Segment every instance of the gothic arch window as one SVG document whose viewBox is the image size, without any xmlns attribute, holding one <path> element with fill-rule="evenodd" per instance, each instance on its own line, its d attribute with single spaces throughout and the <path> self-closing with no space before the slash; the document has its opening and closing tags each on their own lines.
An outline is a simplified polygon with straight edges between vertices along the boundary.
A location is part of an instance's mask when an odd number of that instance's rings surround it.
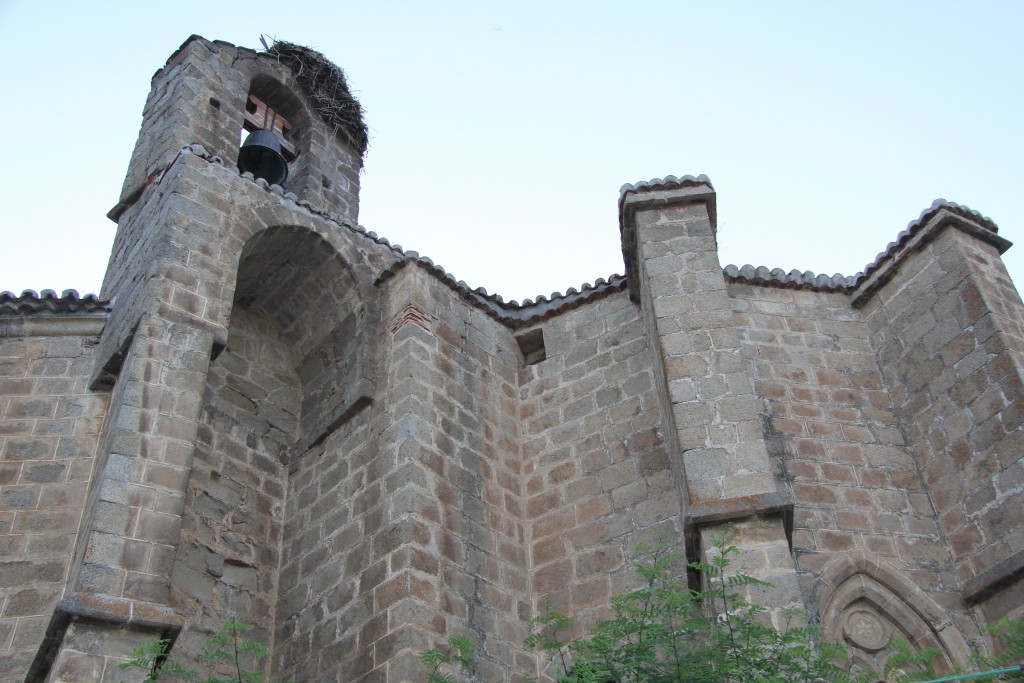
<svg viewBox="0 0 1024 683">
<path fill-rule="evenodd" d="M 886 665 L 892 654 L 893 640 L 903 638 L 917 651 L 933 648 L 939 652 L 935 665 L 939 671 L 950 671 L 955 665 L 966 663 L 969 654 L 966 642 L 945 613 L 926 593 L 891 566 L 861 556 L 840 558 L 826 569 L 822 579 L 825 586 L 833 588 L 818 600 L 823 639 L 845 643 L 851 650 L 854 667 L 875 672 L 878 681 L 884 681 Z"/>
</svg>

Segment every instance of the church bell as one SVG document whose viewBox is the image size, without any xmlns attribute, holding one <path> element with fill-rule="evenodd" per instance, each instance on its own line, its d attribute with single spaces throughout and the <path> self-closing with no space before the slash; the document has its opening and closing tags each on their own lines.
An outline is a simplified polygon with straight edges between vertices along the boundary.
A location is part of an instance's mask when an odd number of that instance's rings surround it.
<svg viewBox="0 0 1024 683">
<path fill-rule="evenodd" d="M 288 168 L 287 163 L 281 151 L 281 144 L 274 132 L 267 130 L 257 130 L 250 133 L 242 144 L 239 152 L 237 164 L 240 172 L 251 172 L 255 178 L 262 178 L 271 184 L 283 184 L 288 174 Z"/>
</svg>

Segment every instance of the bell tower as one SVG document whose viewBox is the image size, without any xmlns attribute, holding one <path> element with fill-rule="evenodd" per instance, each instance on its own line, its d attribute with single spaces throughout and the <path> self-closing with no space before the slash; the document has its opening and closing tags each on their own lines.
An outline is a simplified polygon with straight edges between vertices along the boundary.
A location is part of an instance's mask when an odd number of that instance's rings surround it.
<svg viewBox="0 0 1024 683">
<path fill-rule="evenodd" d="M 227 166 L 236 167 L 236 159 L 247 167 L 239 168 L 272 185 L 281 184 L 281 194 L 291 194 L 350 226 L 357 224 L 359 175 L 368 141 L 360 104 L 351 96 L 344 72 L 319 53 L 290 43 L 276 42 L 264 53 L 192 35 L 154 76 L 151 91 L 144 108 L 142 125 L 117 205 L 107 215 L 119 224 L 101 291 L 102 298 L 139 300 L 140 287 L 160 269 L 160 252 L 167 247 L 167 235 L 156 232 L 160 222 L 141 217 L 143 195 L 173 171 L 182 149 L 193 149 Z M 117 333 L 104 334 L 106 364 L 93 380 L 102 384 L 120 357 L 128 329 L 136 319 L 132 317 Z M 204 209 L 228 212 L 223 202 Z M 264 166 L 273 164 L 273 174 Z"/>
<path fill-rule="evenodd" d="M 109 405 L 65 590 L 26 680 L 80 681 L 128 677 L 115 670 L 137 644 L 183 635 L 186 651 L 229 614 L 258 625 L 265 643 L 272 637 L 285 489 L 292 460 L 354 419 L 364 419 L 373 399 L 376 363 L 367 340 L 378 318 L 374 281 L 403 254 L 357 230 L 359 176 L 367 141 L 361 106 L 349 93 L 343 72 L 316 51 L 279 41 L 263 53 L 192 35 L 155 75 L 119 201 L 108 215 L 119 224 L 101 292 L 112 308 L 100 336 L 89 384 L 93 391 L 109 392 Z M 220 560 L 197 576 L 193 565 L 212 552 Z M 94 643 L 105 642 L 98 659 Z"/>
<path fill-rule="evenodd" d="M 290 168 L 283 187 L 316 206 L 327 206 L 342 219 L 355 224 L 358 212 L 359 173 L 368 142 L 361 106 L 350 93 L 344 72 L 318 52 L 286 42 L 276 42 L 263 53 L 192 35 L 153 77 L 151 92 L 145 106 L 140 133 L 121 192 L 120 201 L 110 215 L 115 221 L 152 178 L 169 164 L 182 147 L 199 143 L 211 153 L 233 163 L 237 158 L 243 133 L 266 129 L 275 133 Z"/>
</svg>

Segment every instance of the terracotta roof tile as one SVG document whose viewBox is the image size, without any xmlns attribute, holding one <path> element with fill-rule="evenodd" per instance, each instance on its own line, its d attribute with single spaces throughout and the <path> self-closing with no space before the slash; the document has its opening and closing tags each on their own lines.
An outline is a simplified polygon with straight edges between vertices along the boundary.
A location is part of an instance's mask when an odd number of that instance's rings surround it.
<svg viewBox="0 0 1024 683">
<path fill-rule="evenodd" d="M 942 210 L 946 210 L 963 218 L 967 219 L 994 234 L 998 234 L 998 226 L 989 218 L 978 212 L 967 207 L 945 199 L 940 198 L 933 201 L 930 207 L 921 212 L 918 218 L 910 222 L 905 230 L 900 233 L 895 241 L 888 244 L 885 250 L 877 255 L 874 261 L 866 266 L 864 271 L 858 274 L 858 279 L 863 279 L 870 275 L 887 260 L 897 255 L 914 235 Z"/>
<path fill-rule="evenodd" d="M 654 190 L 671 189 L 699 185 L 706 185 L 709 189 L 714 189 L 710 179 L 704 173 L 697 176 L 687 174 L 680 177 L 670 175 L 663 178 L 657 178 L 646 181 L 640 181 L 631 184 L 627 183 L 621 186 L 620 191 L 620 200 L 628 192 L 652 191 Z"/>
<path fill-rule="evenodd" d="M 505 302 L 501 295 L 488 293 L 482 286 L 474 289 L 462 280 L 458 280 L 430 259 L 414 251 L 408 251 L 360 225 L 353 225 L 295 195 L 278 185 L 271 185 L 247 172 L 239 175 L 267 191 L 280 196 L 362 237 L 391 250 L 396 258 L 393 264 L 378 277 L 378 283 L 386 281 L 408 265 L 414 264 L 424 269 L 456 291 L 469 303 L 485 311 L 492 317 L 511 327 L 521 327 L 536 323 L 612 293 L 627 289 L 627 278 L 631 271 L 627 262 L 627 276 L 614 274 L 607 279 L 600 278 L 592 284 L 586 283 L 580 289 L 570 288 L 564 293 L 555 292 L 548 296 L 540 295 L 533 299 Z M 764 267 L 727 265 L 722 271 L 728 280 L 761 286 L 808 289 L 818 291 L 850 293 L 889 259 L 898 254 L 910 239 L 941 211 L 945 210 L 966 219 L 994 235 L 999 231 L 992 220 L 971 209 L 939 198 L 916 219 L 862 272 L 853 276 L 817 274 L 811 271 L 772 269 Z M 623 185 L 620 189 L 620 217 L 625 196 L 629 193 L 640 193 L 689 187 L 705 186 L 713 192 L 713 185 L 705 174 L 667 177 Z M 202 145 L 194 144 L 182 149 L 182 154 L 193 154 L 211 163 L 220 165 L 237 173 L 237 168 L 207 151 Z"/>
<path fill-rule="evenodd" d="M 506 303 L 500 295 L 490 294 L 482 287 L 471 289 L 464 281 L 458 280 L 428 258 L 421 257 L 415 252 L 406 252 L 407 258 L 398 261 L 378 277 L 378 283 L 385 282 L 410 265 L 419 266 L 439 279 L 460 294 L 464 300 L 487 313 L 491 317 L 512 328 L 524 327 L 547 319 L 625 289 L 626 278 L 616 273 L 607 279 L 599 278 L 592 284 L 584 283 L 580 289 L 570 288 L 564 293 L 554 292 L 549 296 L 539 295 L 536 300 L 526 299 L 522 302 L 513 300 Z"/>
<path fill-rule="evenodd" d="M 781 269 L 777 268 L 770 270 L 763 266 L 755 267 L 749 264 L 739 267 L 731 264 L 722 269 L 725 275 L 730 281 L 747 283 L 756 285 L 789 288 L 812 289 L 816 291 L 844 291 L 854 286 L 857 276 L 849 277 L 839 274 L 832 275 L 816 274 L 811 271 L 800 272 L 794 269 L 787 273 Z"/>
<path fill-rule="evenodd" d="M 890 260 L 898 257 L 912 239 L 934 218 L 942 211 L 946 211 L 969 221 L 982 230 L 990 233 L 994 236 L 998 234 L 998 226 L 989 218 L 965 206 L 943 199 L 937 199 L 914 220 L 862 271 L 853 276 L 816 274 L 810 271 L 801 272 L 794 270 L 787 273 L 780 269 L 769 269 L 763 266 L 757 267 L 748 264 L 740 267 L 730 264 L 723 269 L 726 277 L 731 281 L 771 287 L 808 289 L 818 291 L 851 293 Z"/>
<path fill-rule="evenodd" d="M 32 290 L 25 290 L 19 296 L 7 291 L 0 292 L 0 316 L 16 316 L 57 314 L 61 315 L 107 313 L 110 309 L 109 302 L 100 299 L 91 293 L 81 297 L 76 290 L 69 289 L 63 291 L 59 297 L 54 290 L 43 290 L 38 294 Z"/>
<path fill-rule="evenodd" d="M 462 280 L 458 280 L 430 259 L 414 251 L 408 251 L 360 225 L 353 225 L 320 208 L 314 206 L 278 185 L 269 185 L 265 179 L 255 179 L 250 172 L 240 174 L 243 179 L 253 182 L 265 190 L 283 197 L 353 233 L 391 250 L 396 256 L 395 262 L 377 278 L 377 283 L 385 282 L 406 266 L 414 264 L 424 269 L 456 291 L 469 303 L 483 310 L 490 316 L 511 327 L 516 328 L 536 323 L 626 288 L 626 278 L 615 273 L 607 279 L 599 278 L 592 284 L 584 283 L 579 290 L 570 287 L 565 293 L 554 292 L 548 296 L 539 295 L 533 300 L 505 302 L 499 294 L 491 294 L 481 287 L 474 289 Z M 192 154 L 237 173 L 238 169 L 218 156 L 212 155 L 199 143 L 182 148 L 182 154 Z"/>
</svg>

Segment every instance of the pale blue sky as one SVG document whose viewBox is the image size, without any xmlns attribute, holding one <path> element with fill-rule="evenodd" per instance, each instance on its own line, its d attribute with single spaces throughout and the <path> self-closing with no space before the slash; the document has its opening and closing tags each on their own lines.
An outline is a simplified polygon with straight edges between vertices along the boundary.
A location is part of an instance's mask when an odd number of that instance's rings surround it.
<svg viewBox="0 0 1024 683">
<path fill-rule="evenodd" d="M 0 165 L 0 196 L 4 201 L 0 289 L 98 289 L 115 227 L 104 215 L 116 203 L 152 75 L 191 33 L 256 48 L 261 33 L 317 48 L 346 70 L 373 134 L 363 178 L 361 224 L 433 259 L 459 278 L 511 298 L 535 297 L 622 271 L 616 203 L 621 184 L 670 174 L 707 173 L 718 191 L 721 262 L 849 274 L 858 272 L 937 196 L 960 202 L 995 219 L 1004 237 L 1022 243 L 1004 256 L 1012 275 L 1024 282 L 1024 211 L 1022 207 L 1024 2 L 515 2 L 193 2 L 157 3 L 0 0 L 0 45 L 9 161 Z"/>
</svg>

